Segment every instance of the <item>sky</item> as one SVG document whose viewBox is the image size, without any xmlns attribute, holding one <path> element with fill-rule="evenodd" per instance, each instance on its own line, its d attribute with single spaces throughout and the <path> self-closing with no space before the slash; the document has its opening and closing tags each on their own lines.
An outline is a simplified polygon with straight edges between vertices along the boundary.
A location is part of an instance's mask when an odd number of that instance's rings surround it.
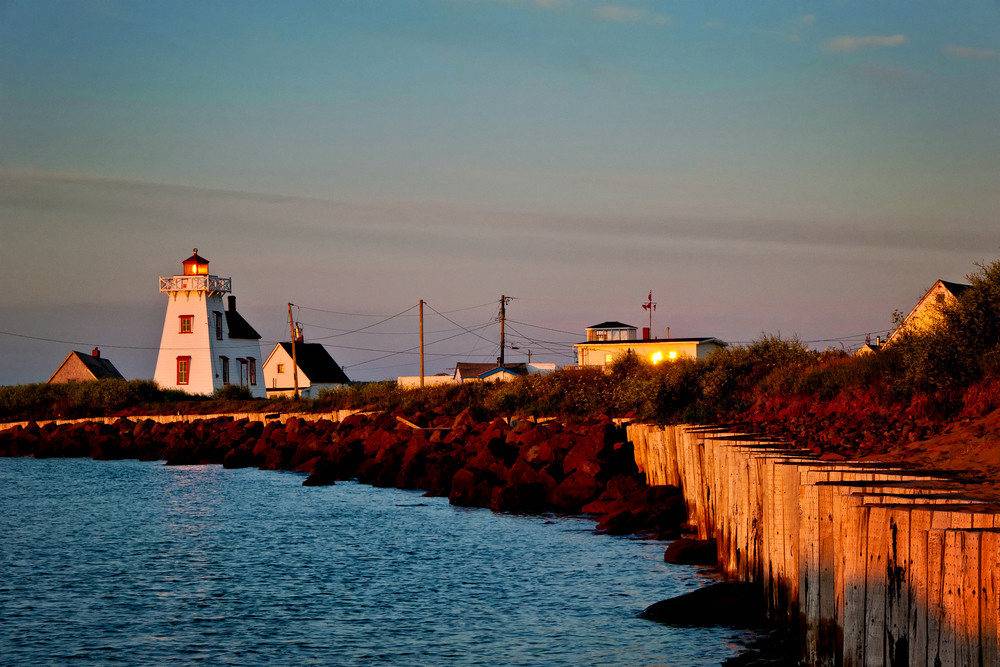
<svg viewBox="0 0 1000 667">
<path fill-rule="evenodd" d="M 165 307 L 156 276 L 172 275 L 196 245 L 218 275 L 231 276 L 241 310 L 268 342 L 287 335 L 286 302 L 296 302 L 307 340 L 322 340 L 355 380 L 416 373 L 414 354 L 387 355 L 416 345 L 415 313 L 345 336 L 424 300 L 452 321 L 428 310 L 428 340 L 437 339 L 427 371 L 447 371 L 458 359 L 483 360 L 495 355 L 497 298 L 512 294 L 509 358 L 565 362 L 585 326 L 611 318 L 642 326 L 646 292 L 655 291 L 654 333 L 744 341 L 768 332 L 848 348 L 889 327 L 893 309 L 907 310 L 937 277 L 955 280 L 1000 255 L 1000 11 L 997 2 L 679 2 L 575 0 L 466 0 L 295 2 L 63 2 L 0 0 L 0 332 L 0 384 L 46 380 L 68 351 L 98 344 L 128 377 L 151 377 Z"/>
</svg>

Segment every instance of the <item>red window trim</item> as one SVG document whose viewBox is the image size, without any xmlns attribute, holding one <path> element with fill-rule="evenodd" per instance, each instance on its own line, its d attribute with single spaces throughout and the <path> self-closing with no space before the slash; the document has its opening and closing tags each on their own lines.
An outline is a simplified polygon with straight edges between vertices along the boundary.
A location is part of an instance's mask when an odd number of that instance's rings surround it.
<svg viewBox="0 0 1000 667">
<path fill-rule="evenodd" d="M 193 315 L 179 315 L 179 333 L 184 334 L 193 334 Z M 190 322 L 191 326 L 190 330 L 186 331 L 183 328 L 183 321 L 187 318 Z"/>
<path fill-rule="evenodd" d="M 178 356 L 176 359 L 177 366 L 176 371 L 176 384 L 181 385 L 186 385 L 190 384 L 191 366 L 191 356 Z M 181 381 L 181 366 L 182 362 L 186 362 L 186 375 L 184 381 Z"/>
</svg>

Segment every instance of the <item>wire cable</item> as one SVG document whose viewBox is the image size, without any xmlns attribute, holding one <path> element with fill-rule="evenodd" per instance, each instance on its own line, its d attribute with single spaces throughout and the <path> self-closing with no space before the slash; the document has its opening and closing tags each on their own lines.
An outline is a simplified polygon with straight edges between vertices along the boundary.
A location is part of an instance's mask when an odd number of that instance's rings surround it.
<svg viewBox="0 0 1000 667">
<path fill-rule="evenodd" d="M 468 332 L 487 342 L 498 345 L 497 341 L 494 341 L 466 328 L 460 324 L 439 311 L 430 304 L 425 302 L 428 308 L 452 324 L 460 328 L 464 329 Z"/>
<path fill-rule="evenodd" d="M 408 308 L 393 315 L 391 315 L 377 322 L 355 329 L 343 332 L 320 337 L 313 338 L 312 340 L 324 340 L 339 337 L 367 330 L 389 321 L 397 317 L 404 315 L 417 307 L 416 303 Z"/>
</svg>

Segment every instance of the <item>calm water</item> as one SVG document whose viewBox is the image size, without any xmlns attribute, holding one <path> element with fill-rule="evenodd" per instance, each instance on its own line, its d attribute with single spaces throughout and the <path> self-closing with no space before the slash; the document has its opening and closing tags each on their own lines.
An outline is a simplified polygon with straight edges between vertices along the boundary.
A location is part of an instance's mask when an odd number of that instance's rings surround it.
<svg viewBox="0 0 1000 667">
<path fill-rule="evenodd" d="M 647 604 L 700 585 L 694 570 L 662 564 L 663 543 L 594 535 L 592 521 L 500 515 L 451 507 L 445 499 L 425 499 L 416 493 L 346 484 L 323 488 L 301 487 L 302 476 L 213 466 L 174 468 L 152 463 L 63 460 L 0 459 L 0 661 L 10 664 L 78 660 L 108 662 L 354 663 L 435 664 L 712 664 L 735 652 L 733 631 L 722 629 L 670 629 L 634 617 Z"/>
</svg>

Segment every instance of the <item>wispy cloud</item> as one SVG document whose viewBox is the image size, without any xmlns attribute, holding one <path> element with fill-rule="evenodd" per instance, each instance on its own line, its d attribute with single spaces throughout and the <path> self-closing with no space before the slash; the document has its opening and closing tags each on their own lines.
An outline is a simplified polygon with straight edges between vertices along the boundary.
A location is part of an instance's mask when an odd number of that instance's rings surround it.
<svg viewBox="0 0 1000 667">
<path fill-rule="evenodd" d="M 796 44 L 802 40 L 802 32 L 807 29 L 815 25 L 816 21 L 816 14 L 805 14 L 792 21 L 787 34 L 787 40 Z"/>
<path fill-rule="evenodd" d="M 947 45 L 942 48 L 942 52 L 950 56 L 955 58 L 977 60 L 993 60 L 1000 59 L 1000 51 L 990 48 L 974 47 L 955 45 Z"/>
<path fill-rule="evenodd" d="M 827 51 L 840 53 L 855 52 L 863 49 L 874 48 L 897 47 L 907 42 L 906 36 L 901 34 L 891 35 L 868 35 L 862 36 L 844 35 L 835 37 L 825 42 L 824 47 Z"/>
<path fill-rule="evenodd" d="M 599 20 L 604 21 L 622 23 L 637 23 L 662 26 L 669 23 L 670 19 L 667 15 L 635 7 L 617 4 L 602 4 L 593 9 L 593 16 Z"/>
</svg>

